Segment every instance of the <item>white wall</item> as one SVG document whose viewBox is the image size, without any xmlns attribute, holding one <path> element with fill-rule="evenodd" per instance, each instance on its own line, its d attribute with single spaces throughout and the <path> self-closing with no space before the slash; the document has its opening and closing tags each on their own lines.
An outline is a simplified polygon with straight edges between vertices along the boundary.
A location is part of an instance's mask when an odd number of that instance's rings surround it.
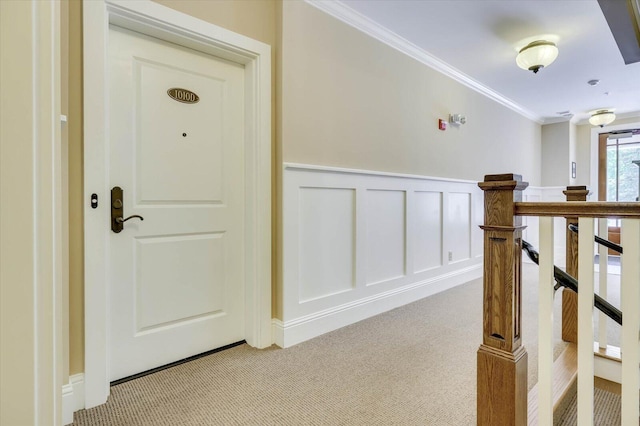
<svg viewBox="0 0 640 426">
<path fill-rule="evenodd" d="M 590 180 L 591 160 L 591 129 L 594 127 L 589 124 L 577 125 L 576 138 L 576 150 L 577 174 L 576 185 L 585 185 L 590 186 L 591 184 Z"/>
<path fill-rule="evenodd" d="M 482 258 L 482 232 L 479 227 L 483 220 L 482 192 L 476 182 L 314 166 L 289 164 L 284 169 L 284 242 L 283 319 L 275 322 L 276 342 L 281 346 L 287 347 L 321 334 L 455 286 L 481 276 Z"/>
<path fill-rule="evenodd" d="M 570 184 L 571 148 L 571 123 L 568 121 L 565 122 L 543 125 L 541 135 L 541 184 L 543 187 L 550 186 L 566 186 Z"/>
<path fill-rule="evenodd" d="M 578 150 L 577 143 L 578 139 L 577 130 L 577 124 L 569 122 L 569 127 L 569 181 L 568 185 L 577 185 L 577 161 Z M 573 177 L 572 170 L 572 163 L 576 163 L 576 177 Z"/>
</svg>

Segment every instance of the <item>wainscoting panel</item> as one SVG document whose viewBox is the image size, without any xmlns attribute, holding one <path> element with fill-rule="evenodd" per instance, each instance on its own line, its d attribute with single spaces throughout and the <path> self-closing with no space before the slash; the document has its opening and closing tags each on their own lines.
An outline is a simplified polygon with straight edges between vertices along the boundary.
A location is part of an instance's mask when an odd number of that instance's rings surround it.
<svg viewBox="0 0 640 426">
<path fill-rule="evenodd" d="M 367 250 L 366 261 L 367 268 L 366 285 L 373 285 L 404 277 L 406 260 L 405 255 L 405 223 L 406 215 L 404 191 L 377 190 L 367 189 L 366 194 L 366 246 Z"/>
<path fill-rule="evenodd" d="M 273 323 L 274 340 L 279 346 L 287 347 L 480 277 L 482 273 L 482 233 L 478 227 L 483 221 L 483 195 L 476 182 L 408 175 L 297 164 L 285 164 L 283 174 L 283 194 L 282 319 Z"/>
<path fill-rule="evenodd" d="M 414 202 L 413 255 L 414 272 L 418 273 L 426 271 L 430 269 L 439 267 L 443 265 L 442 246 L 442 196 L 443 192 L 427 191 L 416 191 L 414 194 Z"/>
<path fill-rule="evenodd" d="M 471 193 L 466 193 L 450 192 L 448 199 L 449 203 L 448 214 L 448 227 L 450 243 L 450 261 L 455 262 L 471 258 Z"/>
<path fill-rule="evenodd" d="M 299 256 L 299 297 L 301 303 L 351 290 L 355 287 L 355 189 L 302 187 L 300 191 Z"/>
</svg>

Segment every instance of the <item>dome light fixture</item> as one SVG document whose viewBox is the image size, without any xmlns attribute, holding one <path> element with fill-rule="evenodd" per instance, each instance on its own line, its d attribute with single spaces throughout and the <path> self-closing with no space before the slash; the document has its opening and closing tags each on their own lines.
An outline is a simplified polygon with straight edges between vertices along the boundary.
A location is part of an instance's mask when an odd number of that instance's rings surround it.
<svg viewBox="0 0 640 426">
<path fill-rule="evenodd" d="M 598 126 L 602 127 L 611 123 L 615 120 L 616 117 L 612 109 L 601 109 L 590 112 L 591 116 L 588 122 L 594 126 Z"/>
<path fill-rule="evenodd" d="M 558 48 L 554 42 L 543 40 L 538 40 L 530 43 L 521 49 L 517 55 L 516 62 L 519 67 L 523 69 L 532 71 L 536 73 L 542 68 L 547 66 L 554 62 L 558 55 Z"/>
</svg>

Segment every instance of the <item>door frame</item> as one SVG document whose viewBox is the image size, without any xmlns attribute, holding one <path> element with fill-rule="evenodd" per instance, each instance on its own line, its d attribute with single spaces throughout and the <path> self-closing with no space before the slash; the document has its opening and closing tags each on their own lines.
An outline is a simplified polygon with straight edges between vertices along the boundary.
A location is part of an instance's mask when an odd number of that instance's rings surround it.
<svg viewBox="0 0 640 426">
<path fill-rule="evenodd" d="M 109 24 L 115 25 L 210 54 L 243 65 L 245 69 L 244 143 L 245 147 L 245 253 L 245 334 L 248 345 L 260 348 L 272 345 L 271 326 L 271 46 L 147 0 L 132 1 L 110 0 L 85 0 L 83 4 L 84 70 L 84 213 L 85 371 L 84 375 L 85 407 L 89 408 L 105 403 L 109 395 L 109 291 L 109 241 L 110 225 L 108 159 L 109 141 L 108 84 L 107 68 Z M 90 207 L 90 200 L 93 193 L 98 195 L 99 206 L 95 210 Z"/>
<path fill-rule="evenodd" d="M 590 149 L 590 181 L 589 183 L 593 198 L 593 199 L 599 200 L 599 163 L 598 165 L 599 157 L 599 134 L 623 130 L 631 128 L 640 128 L 640 122 L 630 122 L 632 123 L 611 125 L 602 127 L 595 127 L 591 128 Z"/>
</svg>

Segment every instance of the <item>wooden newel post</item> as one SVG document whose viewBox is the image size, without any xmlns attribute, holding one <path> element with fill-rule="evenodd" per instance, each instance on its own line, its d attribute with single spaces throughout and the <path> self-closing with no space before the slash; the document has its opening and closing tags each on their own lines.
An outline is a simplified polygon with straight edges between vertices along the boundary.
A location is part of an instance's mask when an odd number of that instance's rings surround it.
<svg viewBox="0 0 640 426">
<path fill-rule="evenodd" d="M 522 231 L 521 218 L 514 216 L 514 203 L 522 200 L 522 192 L 528 185 L 519 175 L 511 174 L 487 175 L 479 185 L 484 192 L 485 207 L 484 246 L 483 335 L 483 342 L 477 353 L 477 424 L 484 426 L 525 426 L 527 422 L 527 354 L 521 340 L 521 263 Z"/>
<path fill-rule="evenodd" d="M 577 343 L 577 293 L 571 290 L 565 288 L 562 293 L 562 338 L 564 341 Z M 571 224 L 578 225 L 578 217 L 566 217 L 566 272 L 578 280 L 578 235 L 570 231 L 567 227 Z M 590 192 L 587 186 L 567 186 L 567 190 L 563 191 L 568 202 L 575 201 L 586 201 Z"/>
</svg>

